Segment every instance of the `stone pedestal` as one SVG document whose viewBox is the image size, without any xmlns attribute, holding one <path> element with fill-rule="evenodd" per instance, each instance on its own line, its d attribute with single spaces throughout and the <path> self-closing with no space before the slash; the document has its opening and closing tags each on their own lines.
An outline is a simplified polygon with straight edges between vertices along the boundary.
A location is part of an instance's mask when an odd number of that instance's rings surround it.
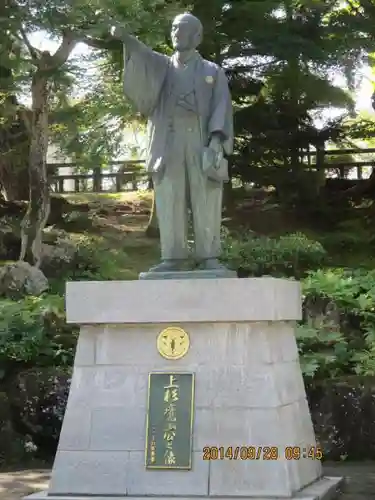
<svg viewBox="0 0 375 500">
<path fill-rule="evenodd" d="M 270 278 L 230 279 L 112 282 L 76 282 L 67 284 L 67 320 L 81 325 L 70 393 L 48 493 L 36 494 L 29 497 L 37 500 L 48 497 L 52 500 L 94 498 L 104 500 L 132 497 L 233 498 L 319 498 L 336 493 L 340 479 L 322 477 L 320 460 L 303 457 L 304 451 L 316 446 L 313 428 L 307 403 L 294 334 L 295 321 L 301 318 L 300 288 L 297 282 Z M 195 385 L 192 460 L 192 470 L 149 470 L 145 468 L 145 446 L 148 374 L 155 371 L 195 373 Z M 263 455 L 259 460 L 203 460 L 203 450 L 205 446 L 228 447 L 277 447 L 278 460 L 266 460 Z M 157 352 L 156 337 L 165 326 L 180 326 L 190 335 L 190 347 L 186 355 L 178 360 L 166 360 Z M 301 459 L 285 459 L 285 449 L 292 446 L 301 448 Z"/>
<path fill-rule="evenodd" d="M 174 280 L 191 279 L 213 279 L 232 278 L 236 278 L 237 274 L 235 271 L 227 269 L 220 269 L 204 270 L 194 269 L 196 270 L 178 271 L 171 271 L 155 272 L 149 271 L 140 273 L 139 279 L 156 280 L 161 280 L 170 279 Z"/>
</svg>

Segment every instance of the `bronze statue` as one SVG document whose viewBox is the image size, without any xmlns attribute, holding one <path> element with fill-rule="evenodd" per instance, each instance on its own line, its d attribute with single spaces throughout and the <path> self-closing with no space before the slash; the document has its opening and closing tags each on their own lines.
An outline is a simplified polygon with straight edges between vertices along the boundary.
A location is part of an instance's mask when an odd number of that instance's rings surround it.
<svg viewBox="0 0 375 500">
<path fill-rule="evenodd" d="M 194 234 L 196 268 L 208 270 L 226 270 L 219 262 L 223 182 L 228 181 L 228 165 L 225 157 L 233 152 L 233 115 L 231 98 L 225 73 L 221 67 L 202 58 L 196 49 L 202 41 L 203 29 L 201 22 L 193 15 L 186 13 L 174 18 L 171 33 L 171 38 L 175 52 L 171 57 L 155 52 L 121 28 L 115 27 L 112 31 L 113 35 L 123 41 L 125 62 L 124 77 L 124 92 L 140 113 L 148 117 L 148 144 L 147 167 L 153 178 L 156 208 L 160 231 L 162 262 L 149 270 L 153 272 L 180 270 L 188 259 L 187 227 L 188 209 L 191 209 Z"/>
</svg>

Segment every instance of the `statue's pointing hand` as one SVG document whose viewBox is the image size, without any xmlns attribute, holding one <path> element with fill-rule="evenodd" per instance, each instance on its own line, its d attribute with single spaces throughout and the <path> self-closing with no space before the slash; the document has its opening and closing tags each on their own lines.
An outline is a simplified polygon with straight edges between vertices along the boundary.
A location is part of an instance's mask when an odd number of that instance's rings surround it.
<svg viewBox="0 0 375 500">
<path fill-rule="evenodd" d="M 123 39 L 126 33 L 127 35 L 127 31 L 122 25 L 116 24 L 115 24 L 111 26 L 110 31 L 111 36 L 119 40 L 123 40 Z"/>
</svg>

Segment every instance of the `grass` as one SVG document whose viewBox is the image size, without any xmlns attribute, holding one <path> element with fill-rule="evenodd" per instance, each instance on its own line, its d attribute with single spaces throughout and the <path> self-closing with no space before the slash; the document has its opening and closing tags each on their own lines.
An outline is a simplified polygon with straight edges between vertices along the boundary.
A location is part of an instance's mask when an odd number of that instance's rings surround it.
<svg viewBox="0 0 375 500">
<path fill-rule="evenodd" d="M 140 272 L 147 270 L 158 261 L 160 253 L 159 241 L 145 237 L 145 230 L 147 226 L 152 202 L 152 193 L 145 191 L 139 192 L 113 193 L 78 193 L 62 195 L 66 200 L 73 204 L 89 204 L 89 212 L 79 213 L 79 224 L 68 223 L 62 229 L 67 232 L 72 240 L 87 239 L 89 244 L 98 249 L 107 257 L 108 267 L 112 268 L 113 279 L 126 280 L 137 279 Z M 0 266 L 4 265 L 11 261 L 1 261 Z M 120 210 L 126 208 L 125 212 Z"/>
<path fill-rule="evenodd" d="M 151 206 L 152 200 L 152 192 L 148 191 L 139 191 L 137 192 L 107 193 L 72 193 L 60 195 L 70 202 L 76 204 L 80 203 L 95 204 L 99 204 L 104 206 L 109 205 L 126 203 L 127 204 L 138 204 L 142 201 Z"/>
<path fill-rule="evenodd" d="M 116 270 L 114 279 L 127 280 L 138 279 L 139 273 L 147 270 L 158 261 L 160 253 L 160 249 L 158 240 L 149 239 L 144 236 L 127 235 L 122 239 L 115 238 L 112 233 L 103 232 L 101 239 L 101 246 L 108 251 L 108 258 L 111 259 L 111 267 Z"/>
<path fill-rule="evenodd" d="M 139 192 L 113 193 L 83 193 L 64 195 L 70 203 L 87 203 L 97 212 L 105 208 L 109 209 L 109 213 L 95 219 L 94 225 L 98 231 L 96 238 L 97 245 L 103 252 L 108 254 L 109 263 L 114 272 L 113 279 L 126 280 L 137 279 L 140 272 L 147 270 L 153 264 L 158 261 L 160 249 L 158 240 L 147 238 L 145 232 L 149 217 L 148 212 L 152 203 L 152 193 L 145 191 Z M 120 208 L 125 204 L 132 207 L 134 211 L 130 213 L 120 214 L 116 213 L 116 208 Z M 139 203 L 143 203 L 142 209 L 138 211 Z"/>
</svg>

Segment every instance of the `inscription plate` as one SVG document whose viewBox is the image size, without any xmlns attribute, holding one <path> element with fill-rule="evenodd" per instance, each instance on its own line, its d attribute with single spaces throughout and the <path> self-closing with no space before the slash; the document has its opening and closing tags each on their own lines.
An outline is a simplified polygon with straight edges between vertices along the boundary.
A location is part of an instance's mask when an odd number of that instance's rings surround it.
<svg viewBox="0 0 375 500">
<path fill-rule="evenodd" d="M 194 396 L 194 373 L 173 372 L 159 373 L 149 373 L 147 422 L 146 435 L 146 469 L 191 469 L 192 453 L 192 439 Z"/>
</svg>

